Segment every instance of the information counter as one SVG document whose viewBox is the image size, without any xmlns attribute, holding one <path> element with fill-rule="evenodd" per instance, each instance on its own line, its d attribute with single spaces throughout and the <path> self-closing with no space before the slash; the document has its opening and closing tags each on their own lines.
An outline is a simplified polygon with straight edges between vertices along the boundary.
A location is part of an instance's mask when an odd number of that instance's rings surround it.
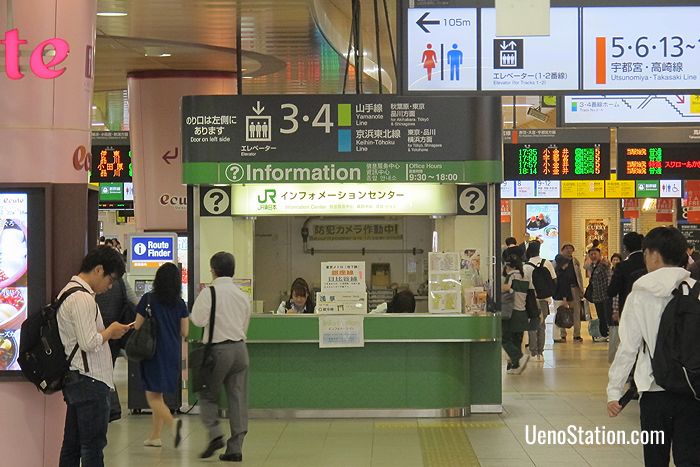
<svg viewBox="0 0 700 467">
<path fill-rule="evenodd" d="M 501 413 L 501 364 L 500 319 L 491 314 L 480 316 L 412 314 L 364 315 L 364 348 L 319 348 L 319 315 L 253 315 L 248 332 L 248 349 L 250 354 L 249 403 L 252 417 L 299 418 L 312 417 L 457 417 L 475 413 Z"/>
</svg>

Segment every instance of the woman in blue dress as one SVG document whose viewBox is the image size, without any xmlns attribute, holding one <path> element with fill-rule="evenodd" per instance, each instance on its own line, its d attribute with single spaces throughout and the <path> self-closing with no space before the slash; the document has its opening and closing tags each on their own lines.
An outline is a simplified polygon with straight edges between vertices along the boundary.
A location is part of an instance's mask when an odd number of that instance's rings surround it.
<svg viewBox="0 0 700 467">
<path fill-rule="evenodd" d="M 152 428 L 149 436 L 144 442 L 144 446 L 160 447 L 162 443 L 160 438 L 163 425 L 174 431 L 174 443 L 176 448 L 180 445 L 182 421 L 174 419 L 163 398 L 163 393 L 170 393 L 180 390 L 178 374 L 180 370 L 182 339 L 187 337 L 189 328 L 187 307 L 181 297 L 181 276 L 178 267 L 172 263 L 165 263 L 156 272 L 152 291 L 142 297 L 136 309 L 137 314 L 134 328 L 138 329 L 142 325 L 149 307 L 155 322 L 157 331 L 156 350 L 152 359 L 141 362 L 141 376 L 148 404 L 152 411 Z"/>
</svg>

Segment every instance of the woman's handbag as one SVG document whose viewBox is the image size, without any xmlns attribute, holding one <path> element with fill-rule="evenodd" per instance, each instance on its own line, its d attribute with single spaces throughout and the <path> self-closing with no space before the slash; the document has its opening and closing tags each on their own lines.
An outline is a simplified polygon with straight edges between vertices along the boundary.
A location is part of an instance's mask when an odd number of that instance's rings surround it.
<svg viewBox="0 0 700 467">
<path fill-rule="evenodd" d="M 132 333 L 127 342 L 125 349 L 128 359 L 137 362 L 151 359 L 155 354 L 157 338 L 157 324 L 152 314 L 150 303 L 151 292 L 147 294 L 146 314 L 144 321 L 140 327 Z"/>
<path fill-rule="evenodd" d="M 567 329 L 573 327 L 574 323 L 573 310 L 569 307 L 565 305 L 560 305 L 557 309 L 555 317 L 555 323 L 558 327 Z"/>
<path fill-rule="evenodd" d="M 211 294 L 211 307 L 209 327 L 209 338 L 207 343 L 191 351 L 189 355 L 189 367 L 191 374 L 192 391 L 200 393 L 208 385 L 211 380 L 211 376 L 214 370 L 216 363 L 215 357 L 211 351 L 215 323 L 216 297 L 215 289 L 212 285 L 210 288 Z"/>
</svg>

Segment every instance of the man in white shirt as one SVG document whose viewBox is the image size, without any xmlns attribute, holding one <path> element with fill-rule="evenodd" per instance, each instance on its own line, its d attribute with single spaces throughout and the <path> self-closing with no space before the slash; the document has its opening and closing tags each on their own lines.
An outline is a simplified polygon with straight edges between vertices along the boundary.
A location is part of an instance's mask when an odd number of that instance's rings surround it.
<svg viewBox="0 0 700 467">
<path fill-rule="evenodd" d="M 66 298 L 57 313 L 57 321 L 61 339 L 68 359 L 77 343 L 78 349 L 70 362 L 70 370 L 64 381 L 63 393 L 67 406 L 63 443 L 60 454 L 59 467 L 80 467 L 98 467 L 103 467 L 103 450 L 107 443 L 107 431 L 110 411 L 109 394 L 114 387 L 112 362 L 109 340 L 121 338 L 131 327 L 114 321 L 106 330 L 94 296 L 109 289 L 125 272 L 125 266 L 121 255 L 110 246 L 100 246 L 87 254 L 82 263 L 79 274 L 73 277 L 59 295 L 74 287 L 81 287 L 85 290 L 75 292 Z"/>
<path fill-rule="evenodd" d="M 235 271 L 235 260 L 232 254 L 225 252 L 218 252 L 211 257 L 210 264 L 216 300 L 212 353 L 216 363 L 205 388 L 200 393 L 201 419 L 208 431 L 209 444 L 200 455 L 200 459 L 211 457 L 215 451 L 226 446 L 226 452 L 218 457 L 221 461 L 242 462 L 242 444 L 248 429 L 247 400 L 247 381 L 249 358 L 245 342 L 251 315 L 251 307 L 250 298 L 235 285 L 232 279 Z M 197 326 L 204 327 L 203 342 L 208 342 L 212 299 L 210 288 L 205 288 L 199 295 L 194 303 L 190 319 Z M 225 445 L 223 441 L 223 433 L 218 422 L 218 397 L 222 387 L 226 390 L 231 437 Z"/>
<path fill-rule="evenodd" d="M 549 306 L 552 301 L 552 297 L 550 296 L 545 298 L 536 300 L 540 309 L 540 321 L 536 329 L 531 328 L 528 332 L 528 349 L 532 357 L 539 361 L 544 361 L 543 353 L 545 342 L 545 320 L 549 314 Z M 550 261 L 540 257 L 541 244 L 538 240 L 530 242 L 527 246 L 526 253 L 528 260 L 523 265 L 524 276 L 534 287 L 533 276 L 533 270 L 541 265 L 548 271 L 552 279 L 552 285 L 556 279 L 556 273 L 553 266 Z M 539 296 L 540 291 L 535 290 Z"/>
<path fill-rule="evenodd" d="M 634 380 L 640 395 L 640 413 L 641 429 L 645 431 L 660 430 L 664 432 L 663 445 L 644 444 L 644 461 L 647 466 L 668 466 L 671 446 L 673 450 L 674 463 L 679 466 L 700 465 L 700 444 L 698 440 L 698 428 L 700 424 L 700 402 L 691 396 L 666 391 L 656 383 L 653 374 L 651 359 L 654 354 L 661 316 L 675 289 L 685 280 L 691 287 L 696 282 L 689 277 L 689 272 L 679 266 L 686 261 L 687 242 L 677 229 L 670 227 L 658 227 L 650 231 L 643 241 L 643 252 L 648 273 L 635 282 L 626 300 L 619 327 L 620 344 L 609 372 L 609 382 L 607 387 L 608 413 L 611 417 L 617 416 L 623 408 L 618 402 L 623 394 L 624 385 L 635 362 Z"/>
</svg>

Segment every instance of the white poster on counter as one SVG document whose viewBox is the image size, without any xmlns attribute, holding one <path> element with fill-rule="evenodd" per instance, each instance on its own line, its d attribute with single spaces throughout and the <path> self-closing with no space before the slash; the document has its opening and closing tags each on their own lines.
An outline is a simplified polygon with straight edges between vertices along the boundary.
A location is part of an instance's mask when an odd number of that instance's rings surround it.
<svg viewBox="0 0 700 467">
<path fill-rule="evenodd" d="M 365 261 L 357 261 L 355 262 L 321 262 L 321 292 L 328 292 L 335 291 L 344 292 L 355 292 L 366 293 L 365 274 Z"/>
<path fill-rule="evenodd" d="M 429 255 L 429 300 L 428 307 L 430 313 L 461 313 L 461 304 L 462 288 L 460 274 L 460 259 L 459 254 L 455 252 L 439 253 L 430 252 Z"/>
<path fill-rule="evenodd" d="M 325 315 L 319 317 L 319 348 L 326 348 L 364 347 L 364 331 L 363 324 L 364 316 L 354 315 Z"/>
</svg>

